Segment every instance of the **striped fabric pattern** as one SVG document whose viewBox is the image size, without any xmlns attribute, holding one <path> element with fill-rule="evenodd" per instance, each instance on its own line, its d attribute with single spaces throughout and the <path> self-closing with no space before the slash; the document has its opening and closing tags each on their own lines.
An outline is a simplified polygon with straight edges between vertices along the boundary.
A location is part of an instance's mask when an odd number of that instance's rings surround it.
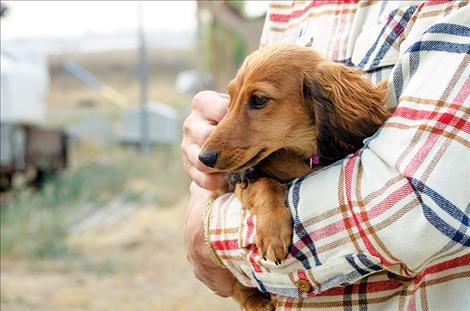
<svg viewBox="0 0 470 311">
<path fill-rule="evenodd" d="M 467 1 L 303 1 L 272 3 L 270 7 L 260 45 L 289 41 L 312 47 L 335 61 L 358 67 L 374 82 L 388 79 L 390 90 L 390 107 L 397 108 L 378 133 L 365 141 L 365 148 L 318 172 L 291 182 L 286 202 L 291 211 L 294 225 L 293 241 L 288 258 L 278 266 L 261 258 L 254 242 L 256 231 L 256 219 L 238 200 L 234 194 L 225 194 L 215 201 L 210 214 L 208 232 L 212 247 L 225 265 L 242 283 L 272 293 L 277 301 L 277 310 L 309 310 L 313 309 L 352 310 L 470 310 L 470 35 L 470 7 Z M 299 280 L 310 285 L 307 292 L 298 286 Z"/>
</svg>

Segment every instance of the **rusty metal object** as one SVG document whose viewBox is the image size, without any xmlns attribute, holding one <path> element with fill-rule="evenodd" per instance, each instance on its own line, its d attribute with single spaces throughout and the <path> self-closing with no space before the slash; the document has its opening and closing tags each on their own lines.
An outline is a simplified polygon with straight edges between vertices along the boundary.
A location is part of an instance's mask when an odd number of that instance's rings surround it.
<svg viewBox="0 0 470 311">
<path fill-rule="evenodd" d="M 45 129 L 37 127 L 29 127 L 27 130 L 27 139 L 25 159 L 27 167 L 33 167 L 45 170 L 58 171 L 65 169 L 67 165 L 67 136 L 64 131 L 53 129 Z"/>
<path fill-rule="evenodd" d="M 68 147 L 68 140 L 67 135 L 64 130 L 51 129 L 47 129 L 35 126 L 22 126 L 14 125 L 14 130 L 9 130 L 8 126 L 2 125 L 2 159 L 0 167 L 0 191 L 8 191 L 12 186 L 12 181 L 15 174 L 21 172 L 34 171 L 33 179 L 29 180 L 29 184 L 35 187 L 39 187 L 45 182 L 47 175 L 54 175 L 67 167 L 68 157 L 67 151 Z M 17 140 L 18 133 L 23 133 L 22 140 Z"/>
</svg>

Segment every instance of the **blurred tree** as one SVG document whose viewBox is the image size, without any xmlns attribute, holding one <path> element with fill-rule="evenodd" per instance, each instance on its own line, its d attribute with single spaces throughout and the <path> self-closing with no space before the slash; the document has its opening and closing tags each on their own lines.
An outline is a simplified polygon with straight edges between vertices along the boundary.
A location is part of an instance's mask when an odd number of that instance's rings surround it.
<svg viewBox="0 0 470 311">
<path fill-rule="evenodd" d="M 201 65 L 200 70 L 204 67 L 209 68 L 214 78 L 214 89 L 225 92 L 227 83 L 232 79 L 247 54 L 258 47 L 258 43 L 262 28 L 264 17 L 252 18 L 247 17 L 245 13 L 245 1 L 198 1 L 198 44 L 200 44 L 199 53 Z"/>
<path fill-rule="evenodd" d="M 0 3 L 0 16 L 1 18 L 6 17 L 8 10 L 7 6 L 3 5 L 5 4 Z"/>
</svg>

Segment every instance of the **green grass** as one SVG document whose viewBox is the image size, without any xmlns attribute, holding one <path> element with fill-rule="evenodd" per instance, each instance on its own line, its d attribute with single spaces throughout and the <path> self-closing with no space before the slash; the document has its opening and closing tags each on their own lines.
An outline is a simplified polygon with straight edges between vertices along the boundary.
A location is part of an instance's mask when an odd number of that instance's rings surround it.
<svg viewBox="0 0 470 311">
<path fill-rule="evenodd" d="M 0 255 L 5 256 L 27 258 L 57 258 L 71 255 L 75 257 L 74 251 L 68 247 L 66 240 L 71 223 L 87 206 L 97 210 L 118 196 L 122 197 L 127 201 L 133 201 L 137 204 L 154 204 L 160 207 L 171 205 L 182 197 L 187 190 L 188 180 L 182 173 L 181 162 L 178 148 L 174 147 L 154 149 L 149 155 L 141 155 L 132 150 L 120 148 L 111 152 L 103 153 L 98 161 L 78 166 L 74 169 L 66 171 L 56 178 L 45 185 L 42 190 L 35 192 L 22 186 L 13 190 L 11 198 L 8 203 L 3 203 L 1 209 L 1 220 Z"/>
</svg>

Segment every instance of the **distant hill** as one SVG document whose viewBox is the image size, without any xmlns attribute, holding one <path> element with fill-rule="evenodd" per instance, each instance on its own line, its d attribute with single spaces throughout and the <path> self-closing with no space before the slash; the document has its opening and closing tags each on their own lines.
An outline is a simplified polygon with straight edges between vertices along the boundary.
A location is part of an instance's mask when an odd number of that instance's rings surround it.
<svg viewBox="0 0 470 311">
<path fill-rule="evenodd" d="M 51 38 L 11 40 L 2 40 L 2 45 L 4 48 L 21 46 L 21 45 L 34 46 L 39 46 L 46 49 L 51 53 L 56 54 L 73 52 L 83 53 L 98 52 L 116 50 L 126 50 L 133 49 L 138 47 L 138 40 L 137 33 L 132 32 L 125 32 L 110 35 L 88 34 L 80 37 L 68 38 Z M 160 47 L 167 48 L 188 48 L 192 47 L 195 41 L 196 34 L 188 32 L 180 33 L 170 33 L 147 33 L 146 36 L 148 48 L 156 48 Z"/>
</svg>

